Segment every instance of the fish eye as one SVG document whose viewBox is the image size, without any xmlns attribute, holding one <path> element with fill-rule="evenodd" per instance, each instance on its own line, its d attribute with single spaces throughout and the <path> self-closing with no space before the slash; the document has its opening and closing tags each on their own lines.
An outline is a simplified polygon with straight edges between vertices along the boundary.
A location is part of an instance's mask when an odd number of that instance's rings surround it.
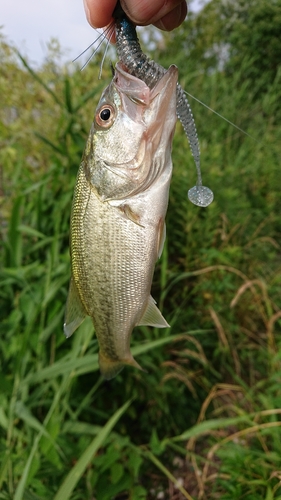
<svg viewBox="0 0 281 500">
<path fill-rule="evenodd" d="M 100 112 L 100 116 L 101 120 L 106 121 L 108 121 L 110 117 L 111 113 L 111 110 L 109 108 L 105 108 Z"/>
<path fill-rule="evenodd" d="M 113 106 L 108 104 L 105 104 L 97 111 L 95 119 L 98 126 L 102 128 L 108 128 L 113 124 L 115 117 L 115 110 Z"/>
</svg>

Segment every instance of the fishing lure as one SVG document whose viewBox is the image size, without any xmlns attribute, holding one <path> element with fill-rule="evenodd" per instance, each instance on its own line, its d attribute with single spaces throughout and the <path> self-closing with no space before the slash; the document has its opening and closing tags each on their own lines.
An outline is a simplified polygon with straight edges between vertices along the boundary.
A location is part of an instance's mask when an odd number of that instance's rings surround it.
<svg viewBox="0 0 281 500">
<path fill-rule="evenodd" d="M 166 72 L 166 69 L 146 56 L 142 50 L 137 36 L 135 27 L 126 15 L 120 4 L 119 0 L 113 14 L 115 21 L 116 48 L 119 59 L 124 65 L 129 73 L 145 82 L 151 90 Z M 201 207 L 207 207 L 213 200 L 213 192 L 207 187 L 202 185 L 202 180 L 200 164 L 200 151 L 198 137 L 196 127 L 191 109 L 183 88 L 177 82 L 176 96 L 177 104 L 176 109 L 177 115 L 182 124 L 190 145 L 192 154 L 195 162 L 197 173 L 197 185 L 188 190 L 188 198 L 194 204 Z"/>
</svg>

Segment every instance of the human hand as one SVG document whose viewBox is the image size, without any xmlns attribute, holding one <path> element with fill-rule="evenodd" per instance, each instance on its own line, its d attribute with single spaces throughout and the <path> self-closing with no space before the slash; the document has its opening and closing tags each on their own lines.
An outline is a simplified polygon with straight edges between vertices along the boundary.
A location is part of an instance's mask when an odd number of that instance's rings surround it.
<svg viewBox="0 0 281 500">
<path fill-rule="evenodd" d="M 186 0 L 121 0 L 122 7 L 129 18 L 137 25 L 145 25 L 152 24 L 161 29 L 166 31 L 170 31 L 179 26 L 185 19 L 187 12 Z M 84 0 L 84 6 L 88 23 L 96 28 L 104 27 L 110 24 L 113 20 L 112 14 L 118 0 Z"/>
</svg>

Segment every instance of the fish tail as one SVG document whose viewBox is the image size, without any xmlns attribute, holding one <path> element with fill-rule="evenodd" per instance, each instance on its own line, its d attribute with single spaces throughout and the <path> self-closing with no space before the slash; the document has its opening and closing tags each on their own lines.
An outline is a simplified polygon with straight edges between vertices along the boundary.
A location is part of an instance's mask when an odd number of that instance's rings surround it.
<svg viewBox="0 0 281 500">
<path fill-rule="evenodd" d="M 100 371 L 103 376 L 107 381 L 115 377 L 124 367 L 126 365 L 134 366 L 136 368 L 142 371 L 145 371 L 136 361 L 131 354 L 129 358 L 115 360 L 108 357 L 101 351 L 99 353 L 99 363 Z"/>
</svg>

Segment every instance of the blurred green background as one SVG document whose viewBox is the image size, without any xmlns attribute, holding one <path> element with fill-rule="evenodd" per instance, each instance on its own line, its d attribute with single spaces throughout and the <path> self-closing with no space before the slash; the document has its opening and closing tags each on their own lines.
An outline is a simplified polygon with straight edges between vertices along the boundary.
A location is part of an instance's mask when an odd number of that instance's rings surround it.
<svg viewBox="0 0 281 500">
<path fill-rule="evenodd" d="M 97 80 L 102 54 L 98 54 L 82 73 L 74 64 L 62 67 L 56 61 L 59 48 L 53 40 L 49 47 L 49 56 L 37 71 L 1 36 L 0 111 L 0 334 L 0 499 L 10 500 L 211 499 L 281 500 L 281 237 L 280 155 L 281 151 L 281 0 L 212 0 L 198 14 L 192 14 L 180 28 L 167 35 L 146 29 L 144 50 L 166 67 L 173 63 L 178 64 L 181 84 L 186 91 L 247 132 L 250 138 L 190 97 L 201 146 L 203 183 L 214 190 L 215 201 L 205 210 L 188 203 L 187 190 L 196 183 L 196 172 L 186 138 L 178 123 L 173 145 L 174 168 L 167 219 L 167 239 L 162 257 L 156 267 L 152 292 L 171 328 L 164 331 L 145 327 L 135 328 L 132 340 L 132 351 L 146 373 L 127 368 L 115 379 L 106 383 L 100 376 L 97 361 L 98 347 L 91 321 L 87 320 L 69 341 L 64 338 L 62 328 L 70 271 L 68 238 L 71 202 L 76 175 L 98 99 L 111 78 L 109 58 L 105 61 L 102 79 Z"/>
</svg>

